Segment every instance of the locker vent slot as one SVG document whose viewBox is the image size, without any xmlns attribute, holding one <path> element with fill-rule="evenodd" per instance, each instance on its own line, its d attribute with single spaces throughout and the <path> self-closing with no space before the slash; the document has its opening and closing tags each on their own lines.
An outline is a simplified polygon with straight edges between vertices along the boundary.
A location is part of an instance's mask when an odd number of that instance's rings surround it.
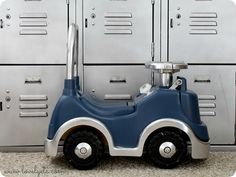
<svg viewBox="0 0 236 177">
<path fill-rule="evenodd" d="M 47 13 L 22 13 L 21 15 L 20 13 L 20 18 L 23 18 L 28 19 L 28 18 L 32 19 L 33 17 L 33 19 L 38 18 L 47 18 Z"/>
<path fill-rule="evenodd" d="M 20 23 L 20 27 L 46 27 L 47 26 L 47 22 L 45 21 L 23 21 Z"/>
<path fill-rule="evenodd" d="M 133 16 L 132 13 L 126 12 L 107 12 L 109 13 L 105 13 L 104 16 L 105 20 L 104 21 L 104 28 L 105 26 L 104 33 L 106 35 L 132 35 L 132 27 L 133 25 L 132 20 Z"/>
<path fill-rule="evenodd" d="M 192 35 L 217 35 L 218 32 L 217 29 L 218 24 L 217 21 L 218 16 L 216 12 L 192 12 L 190 16 L 191 21 L 190 22 L 189 27 L 190 25 L 190 30 L 189 34 Z"/>
<path fill-rule="evenodd" d="M 44 29 L 24 29 L 20 30 L 20 35 L 47 35 L 47 31 Z"/>
<path fill-rule="evenodd" d="M 45 95 L 21 95 L 19 99 L 21 101 L 47 101 L 48 99 L 49 98 Z"/>
<path fill-rule="evenodd" d="M 216 96 L 214 95 L 198 95 L 198 99 L 201 100 L 216 100 Z"/>
<path fill-rule="evenodd" d="M 35 117 L 48 117 L 48 113 L 46 112 L 20 112 L 20 116 L 19 114 L 20 118 Z"/>
<path fill-rule="evenodd" d="M 48 24 L 46 19 L 48 18 L 47 13 L 23 13 L 19 15 L 20 21 L 20 25 L 19 23 L 20 31 L 19 35 L 46 35 L 48 34 L 46 26 L 47 28 Z"/>
<path fill-rule="evenodd" d="M 213 112 L 209 111 L 210 112 L 206 111 L 200 111 L 200 116 L 216 116 L 216 112 L 212 111 Z"/>
<path fill-rule="evenodd" d="M 46 104 L 20 104 L 20 109 L 47 109 L 48 107 L 48 105 Z"/>
</svg>

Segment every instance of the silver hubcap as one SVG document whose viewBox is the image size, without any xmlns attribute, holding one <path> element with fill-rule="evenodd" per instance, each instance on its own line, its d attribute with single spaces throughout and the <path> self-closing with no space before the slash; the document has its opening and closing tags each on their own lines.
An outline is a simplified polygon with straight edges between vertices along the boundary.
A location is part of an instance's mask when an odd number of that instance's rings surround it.
<svg viewBox="0 0 236 177">
<path fill-rule="evenodd" d="M 169 158 L 173 157 L 176 152 L 176 148 L 174 144 L 170 142 L 164 142 L 164 144 L 163 142 L 159 148 L 159 152 L 161 156 L 165 158 Z"/>
<path fill-rule="evenodd" d="M 75 153 L 79 158 L 86 159 L 92 155 L 92 150 L 91 146 L 87 143 L 82 142 L 84 143 L 79 143 L 76 147 L 74 153 L 75 151 Z"/>
</svg>

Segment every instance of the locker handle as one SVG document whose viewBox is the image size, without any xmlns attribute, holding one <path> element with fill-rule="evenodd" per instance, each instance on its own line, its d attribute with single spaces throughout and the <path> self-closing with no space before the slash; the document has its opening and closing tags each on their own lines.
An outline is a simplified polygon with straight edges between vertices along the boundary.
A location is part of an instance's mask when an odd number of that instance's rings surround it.
<svg viewBox="0 0 236 177">
<path fill-rule="evenodd" d="M 196 79 L 195 78 L 194 83 L 211 83 L 211 80 L 209 79 Z"/>
<path fill-rule="evenodd" d="M 171 17 L 170 22 L 170 27 L 173 28 L 173 19 Z"/>
<path fill-rule="evenodd" d="M 126 83 L 127 82 L 126 79 L 112 79 L 111 78 L 110 83 Z"/>
<path fill-rule="evenodd" d="M 42 82 L 41 78 L 35 79 L 33 79 L 29 78 L 31 79 L 27 78 L 25 80 L 25 84 L 41 84 Z"/>
</svg>

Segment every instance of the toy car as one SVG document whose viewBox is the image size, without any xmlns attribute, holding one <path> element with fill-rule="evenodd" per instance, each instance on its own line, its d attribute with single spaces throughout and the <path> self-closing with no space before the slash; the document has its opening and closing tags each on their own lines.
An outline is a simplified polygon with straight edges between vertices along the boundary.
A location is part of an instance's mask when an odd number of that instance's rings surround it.
<svg viewBox="0 0 236 177">
<path fill-rule="evenodd" d="M 147 84 L 142 87 L 140 93 L 133 103 L 110 105 L 105 105 L 98 102 L 83 94 L 79 90 L 78 62 L 77 60 L 78 30 L 75 25 L 71 25 L 69 31 L 68 50 L 67 77 L 62 95 L 57 104 L 54 110 L 49 127 L 48 137 L 45 144 L 45 151 L 48 156 L 57 156 L 59 142 L 64 140 L 63 149 L 65 157 L 71 165 L 78 169 L 90 169 L 96 166 L 106 151 L 112 156 L 128 156 L 139 157 L 145 154 L 149 160 L 157 166 L 163 168 L 172 168 L 181 163 L 186 157 L 188 150 L 188 145 L 191 145 L 191 156 L 195 159 L 204 159 L 208 157 L 209 151 L 209 139 L 207 127 L 200 119 L 198 103 L 198 97 L 194 92 L 187 90 L 187 86 L 186 79 L 178 77 L 176 81 L 172 84 L 172 74 L 188 67 L 184 64 L 162 63 L 149 62 L 145 66 L 160 73 L 162 84 L 158 87 L 153 87 Z M 73 66 L 76 62 L 76 67 Z"/>
</svg>

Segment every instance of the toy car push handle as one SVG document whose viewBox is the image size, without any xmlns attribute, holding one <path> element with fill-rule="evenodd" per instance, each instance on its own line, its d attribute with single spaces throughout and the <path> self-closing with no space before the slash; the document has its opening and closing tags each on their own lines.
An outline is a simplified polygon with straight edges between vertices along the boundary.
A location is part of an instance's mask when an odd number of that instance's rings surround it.
<svg viewBox="0 0 236 177">
<path fill-rule="evenodd" d="M 78 77 L 78 37 L 79 39 L 78 29 L 77 25 L 73 24 L 71 24 L 69 28 L 68 36 L 67 47 L 67 75 L 66 79 L 71 80 L 75 77 Z"/>
<path fill-rule="evenodd" d="M 184 63 L 180 63 L 164 62 L 149 62 L 145 64 L 145 65 L 147 69 L 151 69 L 154 73 L 155 72 L 159 73 L 160 78 L 159 79 L 160 83 L 158 84 L 162 87 L 171 87 L 173 84 L 173 74 L 177 72 L 178 72 L 183 69 L 187 69 L 188 67 L 188 65 Z"/>
</svg>

